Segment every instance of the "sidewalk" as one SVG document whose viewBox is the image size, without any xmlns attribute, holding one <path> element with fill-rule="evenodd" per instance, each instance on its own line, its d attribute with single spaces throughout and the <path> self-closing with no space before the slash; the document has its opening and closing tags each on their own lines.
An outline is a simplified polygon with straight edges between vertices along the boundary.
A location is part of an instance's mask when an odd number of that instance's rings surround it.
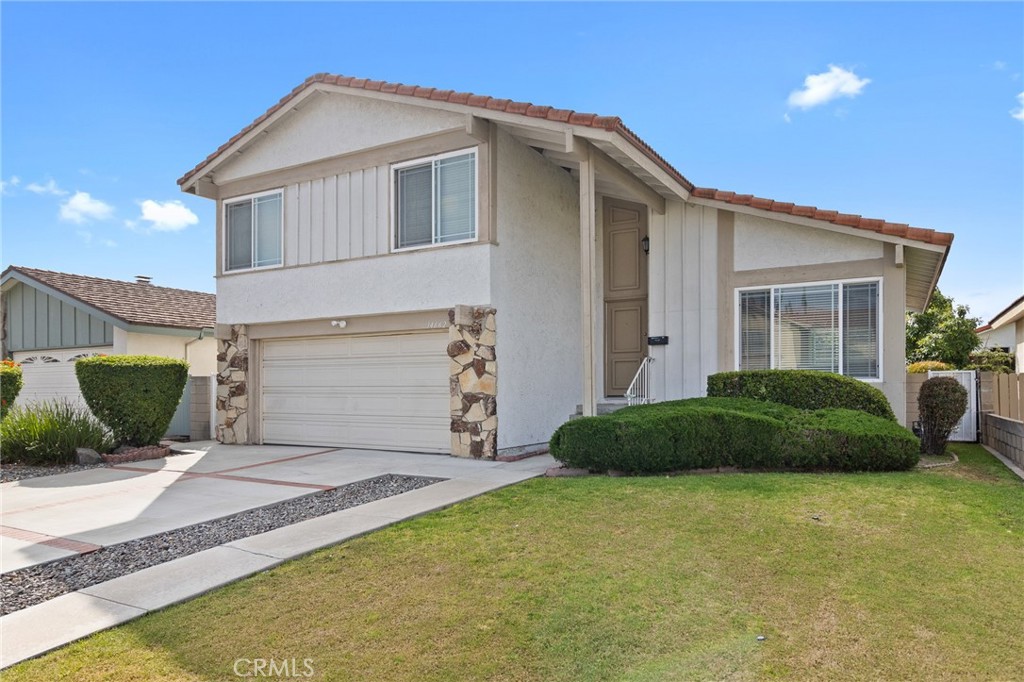
<svg viewBox="0 0 1024 682">
<path fill-rule="evenodd" d="M 443 478 L 447 481 L 228 543 L 52 599 L 0 618 L 0 667 L 6 667 L 98 631 L 195 596 L 315 550 L 542 474 L 554 462 L 548 455 L 507 463 L 459 459 L 446 456 L 360 450 L 267 446 L 208 445 L 208 449 L 168 458 L 3 484 L 0 566 L 2 573 L 270 504 L 389 473 Z"/>
</svg>

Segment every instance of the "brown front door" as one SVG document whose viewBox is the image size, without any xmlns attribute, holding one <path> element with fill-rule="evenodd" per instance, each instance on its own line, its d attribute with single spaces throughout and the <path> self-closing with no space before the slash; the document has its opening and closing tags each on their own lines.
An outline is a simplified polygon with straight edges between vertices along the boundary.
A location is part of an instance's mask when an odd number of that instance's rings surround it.
<svg viewBox="0 0 1024 682">
<path fill-rule="evenodd" d="M 647 236 L 647 212 L 645 206 L 606 199 L 604 205 L 604 304 L 605 348 L 605 395 L 610 396 L 622 396 L 628 388 L 647 350 L 647 258 L 642 249 L 642 239 Z"/>
</svg>

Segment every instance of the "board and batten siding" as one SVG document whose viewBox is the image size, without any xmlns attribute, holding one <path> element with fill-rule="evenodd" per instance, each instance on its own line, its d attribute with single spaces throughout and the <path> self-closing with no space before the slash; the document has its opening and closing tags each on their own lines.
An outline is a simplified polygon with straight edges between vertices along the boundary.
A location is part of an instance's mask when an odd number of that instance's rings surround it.
<svg viewBox="0 0 1024 682">
<path fill-rule="evenodd" d="M 113 342 L 113 328 L 111 324 L 48 294 L 20 282 L 4 294 L 7 307 L 7 349 L 11 351 L 70 348 L 97 346 L 110 346 Z"/>
<path fill-rule="evenodd" d="M 304 265 L 384 254 L 389 252 L 389 166 L 384 165 L 318 178 L 288 185 L 284 190 L 284 266 Z"/>
</svg>

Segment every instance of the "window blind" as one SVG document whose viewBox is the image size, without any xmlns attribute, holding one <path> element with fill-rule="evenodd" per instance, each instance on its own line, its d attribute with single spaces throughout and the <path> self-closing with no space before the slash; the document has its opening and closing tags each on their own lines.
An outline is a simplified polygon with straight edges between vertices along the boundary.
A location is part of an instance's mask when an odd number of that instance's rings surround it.
<svg viewBox="0 0 1024 682">
<path fill-rule="evenodd" d="M 774 297 L 774 366 L 778 369 L 799 369 L 838 372 L 840 368 L 839 359 L 839 317 L 838 310 L 839 286 L 834 284 L 776 289 Z"/>
<path fill-rule="evenodd" d="M 771 291 L 766 289 L 755 291 L 745 291 L 740 293 L 740 357 L 739 368 L 743 370 L 770 369 L 770 346 L 771 320 L 770 313 Z"/>
<path fill-rule="evenodd" d="M 401 169 L 396 172 L 396 188 L 398 227 L 396 236 L 397 248 L 403 248 L 431 244 L 433 240 L 432 229 L 432 163 L 425 164 Z"/>
<path fill-rule="evenodd" d="M 843 374 L 863 378 L 879 378 L 878 282 L 867 282 L 843 285 Z"/>
<path fill-rule="evenodd" d="M 281 263 L 281 205 L 282 199 L 280 195 L 275 195 L 260 197 L 254 201 L 255 211 L 255 223 L 256 243 L 254 267 L 273 265 Z"/>
<path fill-rule="evenodd" d="M 435 161 L 435 202 L 437 221 L 437 242 L 448 242 L 472 238 L 475 234 L 475 153 Z"/>
<path fill-rule="evenodd" d="M 252 218 L 253 214 L 252 203 L 248 201 L 238 203 L 229 204 L 227 208 L 227 270 L 252 267 Z"/>
</svg>

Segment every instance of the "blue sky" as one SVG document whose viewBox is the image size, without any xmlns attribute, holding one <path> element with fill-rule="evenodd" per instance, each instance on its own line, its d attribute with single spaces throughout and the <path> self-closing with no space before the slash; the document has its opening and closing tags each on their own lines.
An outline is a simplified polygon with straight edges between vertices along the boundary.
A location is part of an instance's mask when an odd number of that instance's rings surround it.
<svg viewBox="0 0 1024 682">
<path fill-rule="evenodd" d="M 0 84 L 3 265 L 15 264 L 124 279 L 148 273 L 157 284 L 214 291 L 214 203 L 179 192 L 175 180 L 312 73 L 321 71 L 468 91 L 620 117 L 695 183 L 957 233 L 940 287 L 986 320 L 1024 291 L 1024 6 L 1020 3 L 561 4 L 147 3 L 1 3 L 0 8 Z"/>
</svg>

